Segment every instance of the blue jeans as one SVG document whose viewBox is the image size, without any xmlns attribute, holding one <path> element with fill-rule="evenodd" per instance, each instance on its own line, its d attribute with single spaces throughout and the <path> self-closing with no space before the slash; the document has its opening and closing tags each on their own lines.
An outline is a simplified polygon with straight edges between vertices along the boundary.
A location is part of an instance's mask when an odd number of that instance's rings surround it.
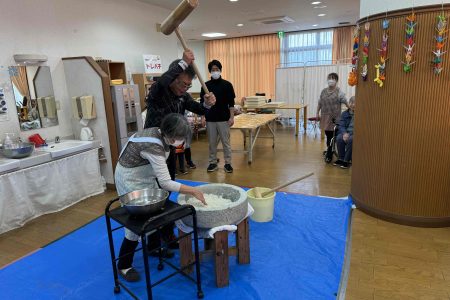
<svg viewBox="0 0 450 300">
<path fill-rule="evenodd" d="M 352 160 L 352 147 L 353 137 L 351 134 L 348 139 L 346 143 L 343 139 L 343 134 L 339 134 L 337 137 L 337 144 L 339 160 L 343 161 L 348 162 Z"/>
</svg>

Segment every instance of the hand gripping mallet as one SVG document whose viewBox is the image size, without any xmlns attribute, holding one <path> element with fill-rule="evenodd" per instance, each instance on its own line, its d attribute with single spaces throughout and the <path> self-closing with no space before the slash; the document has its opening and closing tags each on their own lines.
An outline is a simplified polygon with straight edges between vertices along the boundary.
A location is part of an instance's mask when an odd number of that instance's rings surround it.
<svg viewBox="0 0 450 300">
<path fill-rule="evenodd" d="M 164 21 L 161 25 L 161 32 L 166 35 L 170 35 L 174 30 L 176 34 L 184 49 L 187 50 L 188 48 L 185 41 L 182 36 L 180 31 L 178 27 L 186 18 L 198 5 L 198 0 L 183 0 L 175 9 Z M 209 95 L 209 91 L 205 83 L 202 78 L 198 69 L 195 63 L 196 62 L 192 62 L 192 66 L 200 82 L 205 93 Z"/>
</svg>

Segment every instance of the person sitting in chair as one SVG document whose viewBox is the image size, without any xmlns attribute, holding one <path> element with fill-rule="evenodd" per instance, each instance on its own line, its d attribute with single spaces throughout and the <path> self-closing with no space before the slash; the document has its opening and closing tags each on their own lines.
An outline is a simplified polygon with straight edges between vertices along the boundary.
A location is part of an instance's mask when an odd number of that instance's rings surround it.
<svg viewBox="0 0 450 300">
<path fill-rule="evenodd" d="M 338 129 L 337 143 L 338 153 L 339 159 L 332 164 L 335 166 L 339 166 L 344 169 L 349 168 L 349 163 L 352 158 L 352 146 L 353 138 L 354 118 L 355 98 L 353 95 L 349 100 L 348 107 L 349 105 L 349 109 L 342 113 Z"/>
</svg>

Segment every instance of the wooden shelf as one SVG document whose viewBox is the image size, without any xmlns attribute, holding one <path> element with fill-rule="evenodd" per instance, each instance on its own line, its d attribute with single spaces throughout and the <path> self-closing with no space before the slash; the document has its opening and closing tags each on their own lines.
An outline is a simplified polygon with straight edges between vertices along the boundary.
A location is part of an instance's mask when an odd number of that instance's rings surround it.
<svg viewBox="0 0 450 300">
<path fill-rule="evenodd" d="M 98 61 L 97 63 L 108 76 L 109 76 L 110 80 L 118 79 L 122 79 L 123 80 L 123 84 L 127 84 L 126 72 L 125 63 L 123 62 L 114 62 Z"/>
<path fill-rule="evenodd" d="M 153 73 L 135 73 L 137 74 L 132 74 L 133 82 L 138 85 L 139 89 L 140 101 L 141 107 L 143 110 L 146 106 L 145 100 L 148 93 L 148 91 L 150 87 L 154 82 L 153 80 L 149 80 L 149 77 L 157 77 L 161 76 L 161 74 Z"/>
</svg>

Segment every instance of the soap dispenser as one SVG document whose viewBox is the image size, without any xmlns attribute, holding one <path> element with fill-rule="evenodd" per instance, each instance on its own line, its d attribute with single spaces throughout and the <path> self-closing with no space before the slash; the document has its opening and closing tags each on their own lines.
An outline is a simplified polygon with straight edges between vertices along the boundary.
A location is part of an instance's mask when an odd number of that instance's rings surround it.
<svg viewBox="0 0 450 300">
<path fill-rule="evenodd" d="M 16 134 L 14 133 L 5 133 L 5 137 L 2 141 L 2 147 L 6 149 L 14 148 L 14 145 L 17 139 Z"/>
</svg>

